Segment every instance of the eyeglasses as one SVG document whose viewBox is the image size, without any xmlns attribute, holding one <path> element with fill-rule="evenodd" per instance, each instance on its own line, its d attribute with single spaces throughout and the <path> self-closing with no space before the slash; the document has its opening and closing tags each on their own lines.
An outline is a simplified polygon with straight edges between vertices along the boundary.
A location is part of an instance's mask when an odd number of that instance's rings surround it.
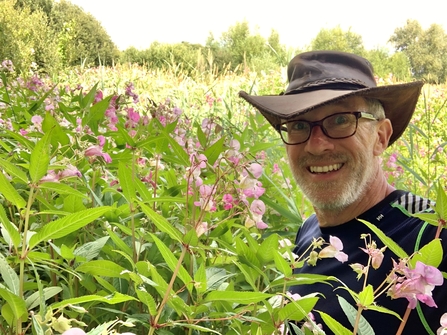
<svg viewBox="0 0 447 335">
<path fill-rule="evenodd" d="M 313 127 L 320 126 L 324 134 L 331 139 L 341 139 L 353 136 L 356 132 L 358 125 L 358 120 L 361 118 L 377 121 L 378 119 L 371 114 L 357 111 L 358 112 L 345 112 L 333 114 L 314 122 L 302 120 L 295 120 L 282 123 L 278 128 L 282 139 L 285 144 L 292 145 L 300 144 L 306 142 L 310 137 Z"/>
</svg>

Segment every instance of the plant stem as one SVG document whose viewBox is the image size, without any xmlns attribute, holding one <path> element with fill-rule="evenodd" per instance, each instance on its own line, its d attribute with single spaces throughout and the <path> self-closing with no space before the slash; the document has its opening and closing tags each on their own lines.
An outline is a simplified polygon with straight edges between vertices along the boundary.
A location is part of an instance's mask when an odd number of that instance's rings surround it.
<svg viewBox="0 0 447 335">
<path fill-rule="evenodd" d="M 169 284 L 162 301 L 157 312 L 157 314 L 154 320 L 151 325 L 148 335 L 153 335 L 155 331 L 162 312 L 165 305 L 166 304 L 172 290 L 175 280 L 177 277 L 179 271 L 182 264 L 187 251 L 187 247 L 183 246 L 181 255 L 180 256 L 175 269 L 173 273 Z"/>
<path fill-rule="evenodd" d="M 397 332 L 396 331 L 396 335 L 401 335 L 408 319 L 412 309 L 408 307 L 407 308 L 404 315 L 402 319 L 402 321 Z"/>
<path fill-rule="evenodd" d="M 363 310 L 364 309 L 360 306 L 359 305 L 357 312 L 356 318 L 354 326 L 353 335 L 356 335 L 357 333 L 360 321 L 361 314 Z"/>
</svg>

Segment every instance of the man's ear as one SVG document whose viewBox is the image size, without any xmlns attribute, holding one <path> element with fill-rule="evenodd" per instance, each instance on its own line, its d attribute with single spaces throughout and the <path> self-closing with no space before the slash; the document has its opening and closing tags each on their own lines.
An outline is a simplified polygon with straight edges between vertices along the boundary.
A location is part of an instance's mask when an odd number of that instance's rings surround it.
<svg viewBox="0 0 447 335">
<path fill-rule="evenodd" d="M 377 140 L 374 146 L 374 155 L 379 156 L 385 151 L 388 146 L 389 141 L 393 131 L 390 119 L 384 119 L 379 121 L 379 123 L 377 127 L 378 137 L 377 135 Z"/>
</svg>

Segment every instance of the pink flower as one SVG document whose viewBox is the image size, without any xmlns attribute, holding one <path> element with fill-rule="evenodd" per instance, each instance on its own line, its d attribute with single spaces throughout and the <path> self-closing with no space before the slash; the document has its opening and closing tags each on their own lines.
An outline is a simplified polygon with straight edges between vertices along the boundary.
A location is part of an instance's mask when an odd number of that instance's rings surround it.
<svg viewBox="0 0 447 335">
<path fill-rule="evenodd" d="M 64 178 L 75 176 L 80 177 L 82 176 L 81 172 L 75 167 L 73 165 L 69 164 L 70 165 L 67 165 L 66 169 L 60 172 L 59 175 L 61 179 Z"/>
<path fill-rule="evenodd" d="M 84 335 L 86 334 L 82 329 L 78 328 L 72 328 L 70 329 L 65 331 L 62 335 Z"/>
<path fill-rule="evenodd" d="M 103 152 L 102 153 L 102 148 L 98 146 L 94 145 L 95 146 L 91 146 L 86 149 L 84 154 L 88 157 L 98 156 L 102 156 Z"/>
<path fill-rule="evenodd" d="M 321 258 L 331 258 L 335 257 L 336 259 L 342 263 L 343 263 L 348 260 L 348 255 L 341 251 L 343 249 L 343 245 L 341 240 L 337 237 L 333 236 L 330 236 L 329 241 L 330 239 L 330 245 L 324 248 L 320 251 L 318 256 Z"/>
<path fill-rule="evenodd" d="M 400 298 L 406 298 L 409 303 L 409 308 L 414 309 L 416 306 L 418 300 L 430 307 L 437 307 L 437 306 L 432 297 L 432 291 L 434 287 L 442 285 L 444 280 L 441 272 L 436 267 L 430 266 L 418 261 L 414 269 L 410 269 L 404 266 L 400 263 L 395 266 L 395 271 L 404 275 L 404 277 L 398 277 L 395 284 L 389 290 L 387 294 L 393 299 Z"/>
<path fill-rule="evenodd" d="M 99 146 L 102 147 L 105 145 L 106 141 L 105 137 L 103 135 L 99 135 L 98 138 Z"/>
<path fill-rule="evenodd" d="M 234 200 L 231 194 L 225 194 L 222 199 L 224 203 L 224 209 L 227 210 L 231 210 L 229 209 L 233 208 L 233 202 Z"/>
<path fill-rule="evenodd" d="M 60 177 L 59 176 L 55 171 L 51 170 L 49 170 L 47 174 L 48 175 L 46 175 L 40 179 L 40 182 L 59 182 Z"/>
<path fill-rule="evenodd" d="M 248 171 L 252 174 L 255 179 L 257 179 L 261 177 L 263 172 L 263 168 L 260 164 L 256 163 L 252 163 L 248 169 Z"/>
<path fill-rule="evenodd" d="M 98 146 L 91 146 L 85 150 L 84 155 L 87 157 L 94 157 L 98 156 L 103 157 L 106 163 L 111 163 L 112 161 L 112 160 L 109 154 L 102 151 L 102 147 Z"/>
<path fill-rule="evenodd" d="M 253 200 L 253 201 L 250 207 L 250 211 L 255 214 L 257 215 L 261 215 L 262 216 L 265 212 L 265 205 L 263 201 L 261 200 Z"/>
<path fill-rule="evenodd" d="M 447 335 L 447 313 L 445 313 L 441 316 L 440 323 L 441 327 L 437 330 L 437 335 Z"/>
<path fill-rule="evenodd" d="M 203 234 L 208 230 L 208 224 L 207 222 L 203 222 L 199 224 L 196 228 L 197 237 L 199 237 Z"/>
</svg>

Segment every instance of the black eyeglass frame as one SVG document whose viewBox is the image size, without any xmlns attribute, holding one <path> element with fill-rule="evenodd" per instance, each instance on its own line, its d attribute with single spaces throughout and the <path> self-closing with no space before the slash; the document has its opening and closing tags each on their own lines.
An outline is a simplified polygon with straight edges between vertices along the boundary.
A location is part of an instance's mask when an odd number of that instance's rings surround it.
<svg viewBox="0 0 447 335">
<path fill-rule="evenodd" d="M 293 120 L 282 123 L 277 126 L 277 130 L 280 134 L 282 140 L 285 144 L 290 145 L 296 145 L 304 143 L 308 141 L 312 133 L 312 129 L 316 126 L 320 126 L 323 132 L 328 138 L 335 139 L 341 139 L 348 138 L 352 136 L 356 133 L 358 126 L 358 120 L 362 118 L 367 119 L 373 121 L 380 121 L 373 114 L 365 112 L 359 111 L 355 111 L 351 112 L 341 112 L 329 115 L 322 119 L 317 121 Z M 328 118 L 338 115 L 342 115 L 344 114 L 350 114 L 355 116 L 356 118 L 355 128 L 352 134 L 347 136 L 339 137 L 334 137 L 329 135 L 327 131 L 323 125 L 323 122 Z M 308 137 L 303 141 L 290 143 L 285 140 L 283 135 L 283 131 L 288 132 L 287 128 L 287 124 L 293 123 L 298 121 L 303 122 L 309 124 L 310 128 L 309 130 Z"/>
</svg>

